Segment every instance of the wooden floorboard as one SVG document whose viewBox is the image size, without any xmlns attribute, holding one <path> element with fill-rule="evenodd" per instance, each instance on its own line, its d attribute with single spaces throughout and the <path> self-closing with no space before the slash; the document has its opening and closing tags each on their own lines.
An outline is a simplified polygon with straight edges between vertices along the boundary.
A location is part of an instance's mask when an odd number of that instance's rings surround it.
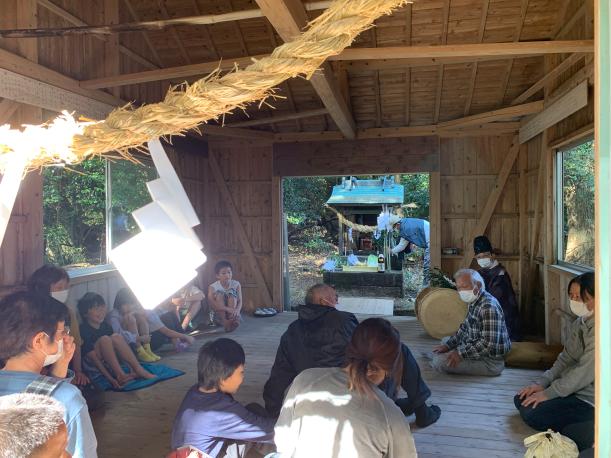
<svg viewBox="0 0 611 458">
<path fill-rule="evenodd" d="M 417 321 L 410 317 L 390 317 L 418 361 L 424 377 L 432 391 L 431 402 L 441 406 L 442 416 L 436 424 L 424 429 L 412 428 L 420 458 L 442 457 L 449 458 L 497 457 L 501 458 L 520 457 L 524 455 L 523 438 L 535 432 L 522 423 L 513 406 L 512 398 L 517 389 L 534 380 L 540 372 L 531 370 L 506 369 L 500 377 L 491 378 L 483 377 L 451 376 L 434 372 L 423 357 L 436 342 L 425 334 Z M 107 392 L 106 405 L 102 412 L 94 413 L 93 420 L 99 444 L 99 455 L 103 458 L 163 457 L 168 451 L 173 419 L 186 390 L 196 382 L 197 349 L 206 341 L 225 333 L 199 337 L 195 346 L 185 353 L 164 355 L 162 363 L 187 372 L 184 376 L 157 384 L 147 389 L 128 393 Z M 284 313 L 271 318 L 245 318 L 242 326 L 229 336 L 244 346 L 247 360 L 245 381 L 236 398 L 242 402 L 262 402 L 261 392 L 270 370 L 281 334 L 296 317 L 296 313 Z"/>
</svg>

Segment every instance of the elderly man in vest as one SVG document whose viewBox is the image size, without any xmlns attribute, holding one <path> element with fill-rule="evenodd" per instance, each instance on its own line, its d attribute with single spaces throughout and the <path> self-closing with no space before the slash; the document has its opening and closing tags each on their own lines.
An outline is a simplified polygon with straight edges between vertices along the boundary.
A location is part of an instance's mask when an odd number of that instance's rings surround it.
<svg viewBox="0 0 611 458">
<path fill-rule="evenodd" d="M 434 355 L 431 364 L 433 368 L 441 372 L 456 374 L 492 376 L 497 376 L 501 374 L 504 368 L 504 358 L 511 348 L 511 344 L 506 326 L 502 309 L 497 299 L 485 290 L 485 284 L 483 279 L 477 271 L 470 269 L 461 269 L 455 275 L 456 286 L 461 299 L 468 304 L 467 316 L 454 335 L 443 339 L 441 344 L 433 348 Z"/>
<path fill-rule="evenodd" d="M 390 225 L 399 232 L 400 240 L 398 244 L 391 250 L 392 254 L 397 255 L 402 252 L 410 253 L 412 250 L 412 245 L 417 246 L 424 249 L 423 270 L 423 286 L 428 286 L 429 282 L 430 252 L 430 225 L 428 221 L 416 218 L 403 218 L 394 214 L 390 216 Z"/>
</svg>

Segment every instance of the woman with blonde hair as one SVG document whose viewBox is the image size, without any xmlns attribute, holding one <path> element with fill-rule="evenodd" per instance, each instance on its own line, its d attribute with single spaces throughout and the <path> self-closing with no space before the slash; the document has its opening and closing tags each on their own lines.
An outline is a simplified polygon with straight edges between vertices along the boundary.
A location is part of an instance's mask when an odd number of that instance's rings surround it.
<svg viewBox="0 0 611 458">
<path fill-rule="evenodd" d="M 359 324 L 354 333 L 346 351 L 346 364 L 344 368 L 318 368 L 308 369 L 299 374 L 288 391 L 275 430 L 275 442 L 280 457 L 364 457 L 413 458 L 417 455 L 410 429 L 405 417 L 399 407 L 376 386 L 388 377 L 400 382 L 402 370 L 401 343 L 398 331 L 386 320 L 379 318 L 370 318 Z"/>
</svg>

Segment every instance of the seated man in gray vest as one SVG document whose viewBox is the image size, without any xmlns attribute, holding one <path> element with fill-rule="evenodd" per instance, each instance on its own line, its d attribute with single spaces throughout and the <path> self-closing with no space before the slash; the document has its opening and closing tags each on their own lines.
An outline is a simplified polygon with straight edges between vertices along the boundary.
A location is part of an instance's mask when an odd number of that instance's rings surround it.
<svg viewBox="0 0 611 458">
<path fill-rule="evenodd" d="M 410 253 L 412 245 L 417 246 L 424 249 L 423 268 L 423 285 L 428 287 L 429 281 L 430 255 L 430 225 L 428 221 L 422 219 L 412 218 L 401 218 L 400 216 L 392 214 L 390 217 L 390 223 L 396 231 L 398 230 L 400 238 L 399 242 L 391 251 L 392 254 L 397 255 L 402 252 Z"/>
<path fill-rule="evenodd" d="M 511 344 L 505 322 L 503 312 L 496 298 L 486 291 L 484 281 L 477 271 L 470 269 L 461 269 L 455 275 L 456 286 L 461 299 L 468 304 L 467 316 L 454 335 L 443 339 L 441 344 L 433 348 L 434 355 L 431 364 L 433 368 L 441 372 L 456 374 L 494 376 L 500 375 L 504 368 L 504 358 L 511 348 Z"/>
</svg>

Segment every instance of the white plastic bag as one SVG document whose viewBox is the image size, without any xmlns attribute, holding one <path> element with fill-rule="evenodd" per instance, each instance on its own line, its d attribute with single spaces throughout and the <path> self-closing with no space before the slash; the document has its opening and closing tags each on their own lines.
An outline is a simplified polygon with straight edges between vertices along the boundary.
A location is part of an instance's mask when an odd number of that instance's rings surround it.
<svg viewBox="0 0 611 458">
<path fill-rule="evenodd" d="M 550 429 L 546 432 L 537 433 L 524 439 L 524 444 L 527 450 L 523 458 L 577 458 L 579 454 L 577 445 L 570 439 Z"/>
</svg>

